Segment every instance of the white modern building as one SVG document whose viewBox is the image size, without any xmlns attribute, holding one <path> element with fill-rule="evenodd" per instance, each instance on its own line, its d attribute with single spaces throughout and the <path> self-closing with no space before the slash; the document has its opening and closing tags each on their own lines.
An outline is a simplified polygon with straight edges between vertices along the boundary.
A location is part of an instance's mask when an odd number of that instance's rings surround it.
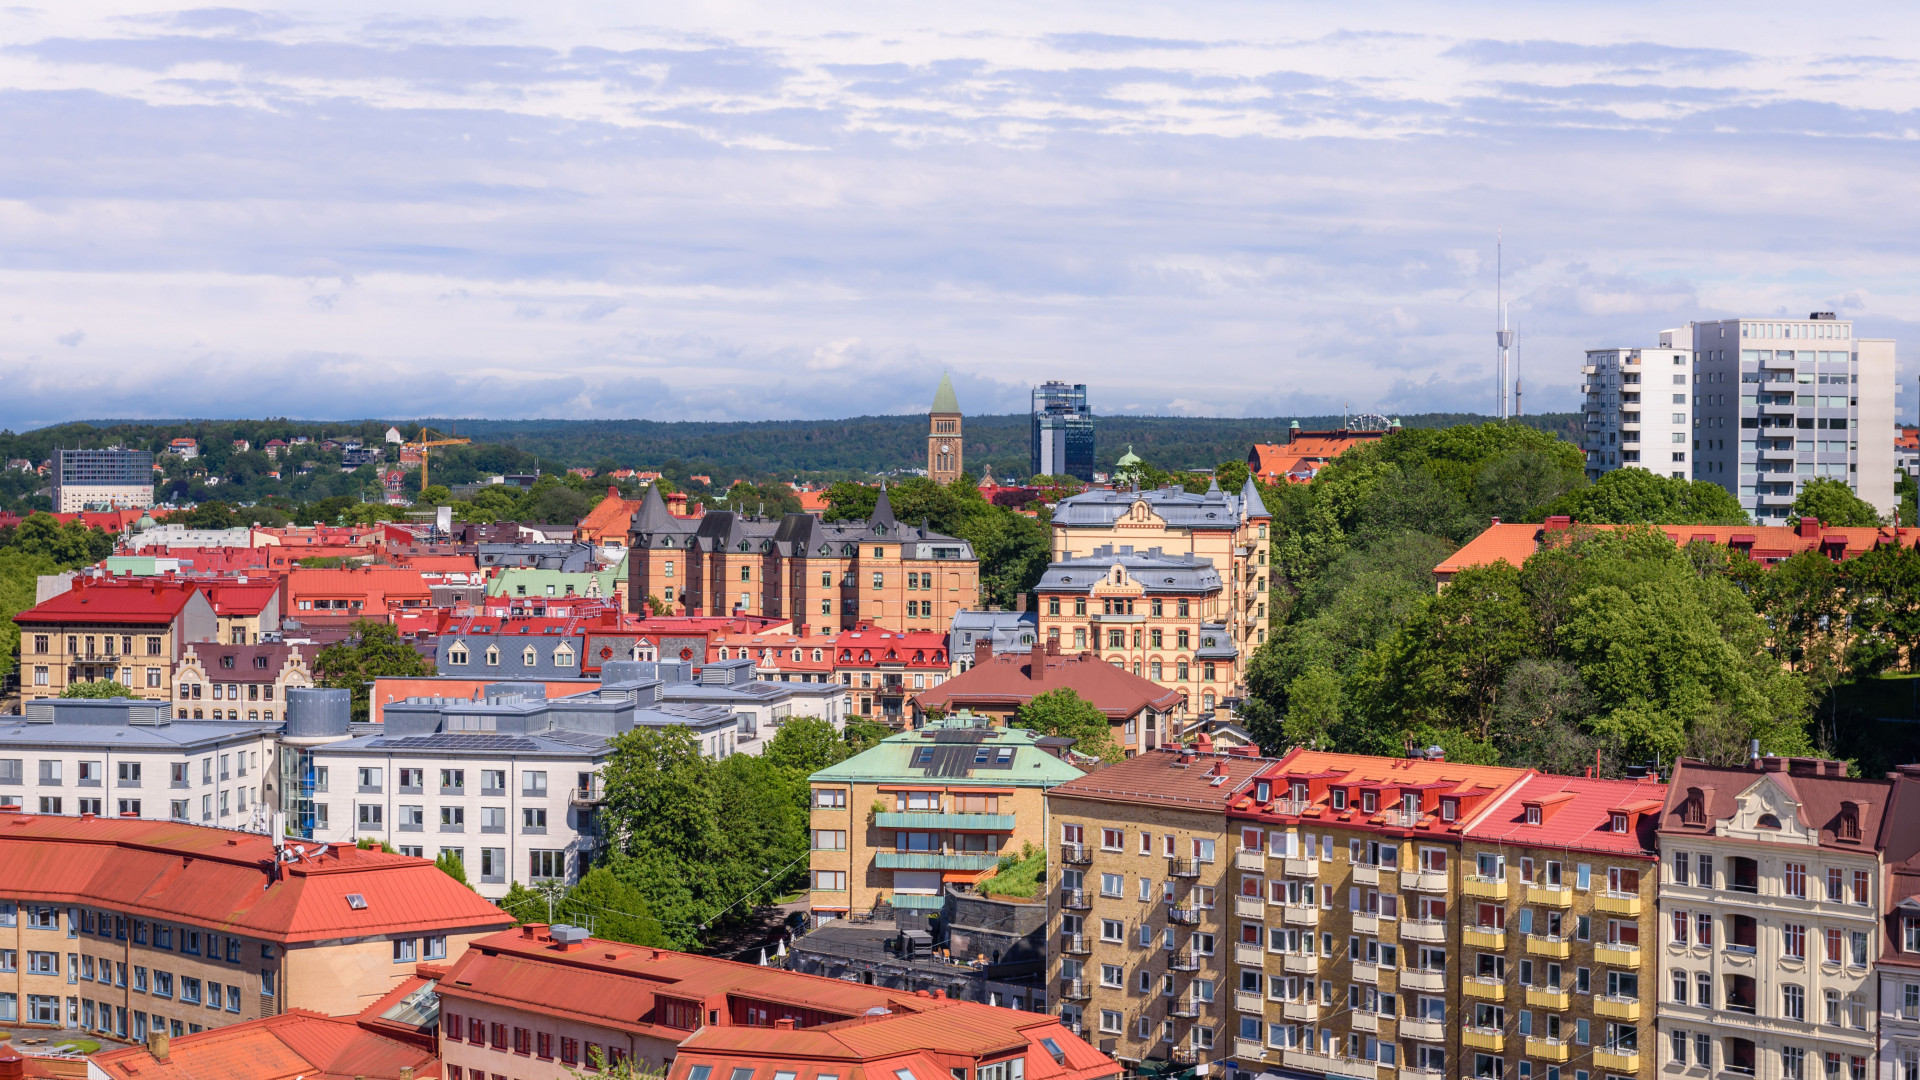
<svg viewBox="0 0 1920 1080">
<path fill-rule="evenodd" d="M 276 807 L 276 724 L 175 720 L 170 702 L 135 699 L 49 699 L 25 702 L 23 715 L 0 718 L 0 809 L 52 815 L 89 815 L 181 821 L 264 832 Z"/>
<path fill-rule="evenodd" d="M 1691 476 L 1693 424 L 1691 376 L 1692 360 L 1686 329 L 1661 331 L 1658 347 L 1588 349 L 1583 369 L 1585 398 L 1583 434 L 1587 476 L 1592 480 L 1618 468 L 1639 468 L 1676 478 Z"/>
<path fill-rule="evenodd" d="M 1812 478 L 1842 480 L 1883 516 L 1894 511 L 1896 385 L 1893 340 L 1856 338 L 1853 322 L 1817 311 L 1804 319 L 1735 319 L 1692 323 L 1696 467 L 1690 475 L 1726 487 L 1759 523 L 1783 520 L 1802 485 Z"/>
</svg>

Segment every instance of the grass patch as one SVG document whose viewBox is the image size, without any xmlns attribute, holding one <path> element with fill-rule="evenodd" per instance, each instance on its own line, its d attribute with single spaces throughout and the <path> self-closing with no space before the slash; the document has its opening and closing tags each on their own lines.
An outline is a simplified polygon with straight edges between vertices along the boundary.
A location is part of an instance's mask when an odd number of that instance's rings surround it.
<svg viewBox="0 0 1920 1080">
<path fill-rule="evenodd" d="M 98 1042 L 90 1039 L 80 1039 L 67 1042 L 56 1048 L 63 1052 L 90 1055 L 100 1051 L 102 1045 Z"/>
<path fill-rule="evenodd" d="M 978 883 L 977 889 L 982 895 L 1027 899 L 1035 897 L 1040 890 L 1040 879 L 1046 867 L 1046 853 L 1029 842 L 1025 844 L 1020 855 L 1009 855 L 1002 858 L 994 874 Z"/>
</svg>

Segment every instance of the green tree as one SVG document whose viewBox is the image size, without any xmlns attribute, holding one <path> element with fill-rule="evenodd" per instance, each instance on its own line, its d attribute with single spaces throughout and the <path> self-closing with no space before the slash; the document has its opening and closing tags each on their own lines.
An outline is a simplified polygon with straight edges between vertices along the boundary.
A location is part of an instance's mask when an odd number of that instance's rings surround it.
<svg viewBox="0 0 1920 1080">
<path fill-rule="evenodd" d="M 764 751 L 764 758 L 768 763 L 804 777 L 846 759 L 852 752 L 847 742 L 828 720 L 798 716 L 784 722 Z"/>
<path fill-rule="evenodd" d="M 1817 476 L 1804 482 L 1789 511 L 1789 522 L 1796 526 L 1802 517 L 1812 517 L 1831 527 L 1872 527 L 1883 524 L 1883 520 L 1872 506 L 1858 497 L 1844 481 Z"/>
<path fill-rule="evenodd" d="M 93 564 L 113 553 L 113 539 L 103 531 L 85 526 L 78 519 L 61 524 L 48 513 L 35 513 L 24 519 L 13 531 L 9 546 L 23 553 L 45 557 L 65 569 Z"/>
<path fill-rule="evenodd" d="M 354 623 L 350 639 L 322 648 L 315 659 L 314 668 L 322 687 L 349 689 L 352 696 L 352 715 L 355 720 L 366 720 L 370 714 L 369 699 L 372 679 L 381 676 L 403 677 L 433 675 L 432 664 L 401 639 L 393 625 L 360 619 Z"/>
<path fill-rule="evenodd" d="M 857 754 L 878 745 L 886 738 L 894 733 L 892 728 L 887 724 L 860 718 L 849 718 L 842 733 L 843 738 L 851 754 Z"/>
<path fill-rule="evenodd" d="M 1646 524 L 1745 525 L 1751 521 L 1735 497 L 1717 484 L 1661 475 L 1640 468 L 1622 468 L 1606 473 L 1592 486 L 1573 491 L 1553 502 L 1546 512 L 1571 516 L 1577 522 L 1592 524 Z"/>
<path fill-rule="evenodd" d="M 1850 614 L 1855 625 L 1887 636 L 1903 655 L 1908 671 L 1920 671 L 1920 606 L 1920 551 L 1912 547 L 1890 544 L 1875 549 L 1842 564 Z"/>
<path fill-rule="evenodd" d="M 424 506 L 436 506 L 447 505 L 452 501 L 451 490 L 445 485 L 435 483 L 428 485 L 418 493 L 414 500 L 415 505 Z"/>
<path fill-rule="evenodd" d="M 35 605 L 38 576 L 55 574 L 60 568 L 54 560 L 42 554 L 33 554 L 16 548 L 0 547 L 0 672 L 14 671 L 18 657 L 19 627 L 12 619 L 15 615 Z"/>
<path fill-rule="evenodd" d="M 188 528 L 214 530 L 234 528 L 250 524 L 251 518 L 244 521 L 224 502 L 216 500 L 202 503 L 191 510 L 168 515 L 168 524 L 180 524 Z"/>
<path fill-rule="evenodd" d="M 457 852 L 444 848 L 435 859 L 435 866 L 458 882 L 472 888 L 465 874 L 463 860 Z"/>
<path fill-rule="evenodd" d="M 1325 667 L 1313 667 L 1295 678 L 1288 688 L 1288 706 L 1283 731 L 1288 744 L 1314 749 L 1328 749 L 1332 747 L 1334 733 L 1340 724 L 1343 705 L 1344 692 L 1340 678 Z"/>
<path fill-rule="evenodd" d="M 591 927 L 593 937 L 658 948 L 670 947 L 671 943 L 638 890 L 615 874 L 609 867 L 594 867 L 554 905 L 553 921 Z"/>
<path fill-rule="evenodd" d="M 69 683 L 63 690 L 60 696 L 64 698 L 97 699 L 131 698 L 138 696 L 129 688 L 113 680 L 90 681 Z"/>
<path fill-rule="evenodd" d="M 517 500 L 499 484 L 482 488 L 474 494 L 470 502 L 475 510 L 491 515 L 489 520 L 497 520 L 514 516 L 517 510 Z"/>
<path fill-rule="evenodd" d="M 1112 735 L 1111 722 L 1105 714 L 1068 686 L 1036 696 L 1018 709 L 1014 724 L 1042 735 L 1067 737 L 1075 740 L 1074 750 L 1110 763 L 1122 760 L 1125 755 Z"/>
</svg>

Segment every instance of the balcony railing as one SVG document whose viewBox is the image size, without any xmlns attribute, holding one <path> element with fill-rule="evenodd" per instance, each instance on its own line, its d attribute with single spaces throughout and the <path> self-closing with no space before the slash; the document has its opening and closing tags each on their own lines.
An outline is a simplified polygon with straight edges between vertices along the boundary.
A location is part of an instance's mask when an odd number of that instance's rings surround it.
<svg viewBox="0 0 1920 1080">
<path fill-rule="evenodd" d="M 1091 863 L 1091 856 L 1088 846 L 1082 843 L 1062 843 L 1061 848 L 1061 861 L 1066 864 L 1079 865 Z"/>
<path fill-rule="evenodd" d="M 1091 943 L 1087 934 L 1081 933 L 1067 933 L 1062 935 L 1061 946 L 1064 953 L 1070 955 L 1089 955 L 1091 951 Z"/>
<path fill-rule="evenodd" d="M 1202 864 L 1200 860 L 1191 858 L 1177 858 L 1169 860 L 1169 875 L 1178 878 L 1196 878 L 1200 876 Z"/>
<path fill-rule="evenodd" d="M 1200 913 L 1198 908 L 1192 907 L 1170 907 L 1167 912 L 1168 922 L 1179 925 L 1197 925 L 1200 920 Z"/>
<path fill-rule="evenodd" d="M 1074 910 L 1090 910 L 1090 900 L 1085 890 L 1081 889 L 1063 889 L 1060 893 L 1060 901 L 1063 908 Z"/>
<path fill-rule="evenodd" d="M 1186 972 L 1191 972 L 1199 970 L 1201 957 L 1190 949 L 1184 949 L 1175 952 L 1170 956 L 1168 964 L 1170 970 Z"/>
<path fill-rule="evenodd" d="M 1088 983 L 1082 979 L 1070 979 L 1062 981 L 1062 996 L 1065 1000 L 1076 1001 L 1082 1001 L 1090 998 L 1090 991 Z"/>
</svg>

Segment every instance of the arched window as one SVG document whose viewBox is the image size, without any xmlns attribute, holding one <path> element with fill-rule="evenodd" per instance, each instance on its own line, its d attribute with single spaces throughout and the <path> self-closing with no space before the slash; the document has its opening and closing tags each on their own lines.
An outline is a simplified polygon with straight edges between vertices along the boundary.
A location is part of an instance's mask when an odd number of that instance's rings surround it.
<svg viewBox="0 0 1920 1080">
<path fill-rule="evenodd" d="M 1781 829 L 1781 824 L 1779 820 L 1775 815 L 1768 813 L 1760 815 L 1756 822 L 1756 827 L 1761 829 L 1776 830 Z"/>
</svg>

